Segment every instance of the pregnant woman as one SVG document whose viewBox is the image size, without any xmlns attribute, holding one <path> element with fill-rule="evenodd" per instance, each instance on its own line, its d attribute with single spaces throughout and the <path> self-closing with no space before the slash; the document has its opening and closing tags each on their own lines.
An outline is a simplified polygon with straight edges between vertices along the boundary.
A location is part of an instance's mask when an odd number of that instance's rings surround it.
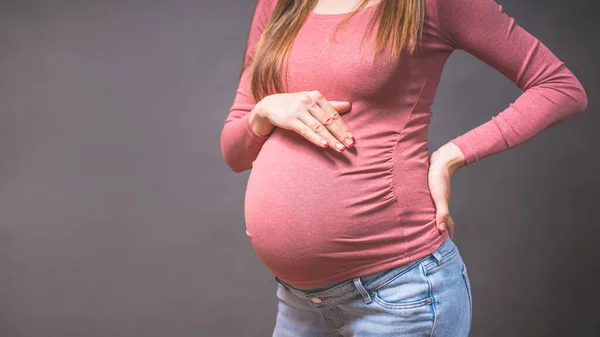
<svg viewBox="0 0 600 337">
<path fill-rule="evenodd" d="M 466 267 L 453 240 L 454 223 L 449 214 L 450 180 L 458 169 L 522 143 L 543 130 L 587 109 L 587 96 L 576 76 L 541 42 L 517 24 L 494 0 L 305 0 L 258 0 L 249 32 L 239 86 L 221 134 L 221 148 L 224 159 L 235 173 L 251 169 L 245 196 L 246 233 L 258 256 L 274 275 L 277 282 L 278 311 L 273 336 L 468 336 L 472 312 L 471 290 Z M 483 124 L 449 141 L 430 155 L 427 146 L 427 133 L 432 114 L 430 110 L 445 62 L 455 48 L 467 51 L 513 81 L 523 92 L 512 104 Z"/>
</svg>

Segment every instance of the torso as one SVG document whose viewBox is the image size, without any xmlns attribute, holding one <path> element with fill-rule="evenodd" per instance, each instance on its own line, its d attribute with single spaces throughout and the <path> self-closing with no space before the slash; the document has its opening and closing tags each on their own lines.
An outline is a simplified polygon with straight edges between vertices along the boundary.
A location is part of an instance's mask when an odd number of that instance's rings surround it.
<svg viewBox="0 0 600 337">
<path fill-rule="evenodd" d="M 355 146 L 341 153 L 317 147 L 295 132 L 277 127 L 264 145 L 254 163 L 247 185 L 245 206 L 246 232 L 262 261 L 282 280 L 292 285 L 309 287 L 332 283 L 404 264 L 429 254 L 442 244 L 447 234 L 440 235 L 435 226 L 435 209 L 428 187 L 428 162 L 427 131 L 431 116 L 431 107 L 444 63 L 452 51 L 435 39 L 435 25 L 426 11 L 422 50 L 414 55 L 403 53 L 401 63 L 387 60 L 382 54 L 373 60 L 367 43 L 362 51 L 359 45 L 365 27 L 376 6 L 365 7 L 336 35 L 338 43 L 326 44 L 327 40 L 336 23 L 341 20 L 348 8 L 326 9 L 337 14 L 311 13 L 298 35 L 289 56 L 288 92 L 319 90 L 329 100 L 352 101 L 352 109 L 342 116 L 357 140 Z M 326 10 L 320 2 L 319 11 Z"/>
</svg>

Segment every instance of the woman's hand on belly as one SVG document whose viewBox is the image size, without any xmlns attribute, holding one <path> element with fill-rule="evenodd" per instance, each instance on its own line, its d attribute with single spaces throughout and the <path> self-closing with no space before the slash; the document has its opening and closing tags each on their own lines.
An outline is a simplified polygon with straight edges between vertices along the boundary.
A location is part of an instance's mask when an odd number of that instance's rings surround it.
<svg viewBox="0 0 600 337">
<path fill-rule="evenodd" d="M 348 111 L 351 107 L 351 103 L 346 101 L 328 101 L 318 90 L 290 93 L 284 93 L 269 95 L 256 104 L 255 110 L 261 120 L 267 120 L 275 126 L 294 131 L 301 135 L 309 141 L 316 145 L 324 148 L 329 147 L 339 152 L 343 152 L 347 148 L 353 147 L 354 138 L 345 122 L 341 118 L 340 114 Z"/>
<path fill-rule="evenodd" d="M 428 181 L 430 192 L 436 207 L 436 224 L 441 234 L 447 229 L 452 240 L 454 240 L 454 222 L 449 213 L 449 201 L 451 193 L 451 180 L 456 171 L 460 168 L 464 166 L 464 156 L 456 146 L 452 143 L 447 143 L 429 156 L 429 164 Z"/>
</svg>

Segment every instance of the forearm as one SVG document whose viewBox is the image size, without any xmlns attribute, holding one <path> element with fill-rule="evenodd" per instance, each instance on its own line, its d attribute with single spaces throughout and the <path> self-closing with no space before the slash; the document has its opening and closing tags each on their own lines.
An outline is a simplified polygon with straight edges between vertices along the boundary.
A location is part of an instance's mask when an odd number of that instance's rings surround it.
<svg viewBox="0 0 600 337">
<path fill-rule="evenodd" d="M 514 147 L 525 142 L 546 129 L 564 121 L 585 110 L 587 106 L 587 96 L 583 87 L 576 77 L 562 64 L 560 70 L 553 73 L 547 73 L 545 82 L 527 88 L 516 101 L 512 103 L 503 111 L 486 122 L 449 141 L 458 146 L 466 158 L 466 163 L 471 164 L 481 159 Z"/>
<path fill-rule="evenodd" d="M 562 61 L 542 42 L 515 22 L 513 18 L 503 11 L 502 6 L 493 0 L 445 0 L 436 2 L 441 34 L 449 47 L 453 49 L 462 49 L 488 64 L 508 78 L 524 92 L 506 108 L 486 122 L 451 140 L 464 154 L 467 166 L 486 157 L 519 145 L 549 127 L 564 121 L 585 110 L 587 106 L 587 95 L 581 83 Z"/>
<path fill-rule="evenodd" d="M 268 128 L 267 121 L 263 118 L 257 118 L 257 104 L 250 90 L 251 86 L 250 67 L 254 50 L 261 34 L 267 24 L 277 2 L 273 0 L 257 0 L 248 36 L 242 71 L 234 100 L 230 108 L 221 133 L 220 142 L 223 158 L 234 172 L 240 172 L 250 169 L 260 150 L 268 138 Z"/>
<path fill-rule="evenodd" d="M 226 121 L 222 130 L 220 141 L 223 157 L 226 162 L 234 172 L 240 172 L 251 169 L 253 161 L 256 159 L 261 148 L 271 134 L 266 132 L 266 121 L 257 112 L 258 108 L 255 106 L 251 111 L 239 117 L 234 118 L 232 114 Z"/>
</svg>

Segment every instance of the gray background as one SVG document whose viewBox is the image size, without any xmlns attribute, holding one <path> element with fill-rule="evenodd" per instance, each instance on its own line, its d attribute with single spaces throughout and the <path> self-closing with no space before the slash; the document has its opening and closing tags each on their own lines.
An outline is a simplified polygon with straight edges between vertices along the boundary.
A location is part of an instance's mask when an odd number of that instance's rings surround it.
<svg viewBox="0 0 600 337">
<path fill-rule="evenodd" d="M 173 0 L 69 1 L 15 0 L 0 3 L 0 337 L 158 336 L 270 336 L 276 316 L 276 282 L 255 254 L 244 232 L 243 199 L 248 172 L 233 174 L 221 157 L 218 136 L 234 96 L 254 0 L 231 0 L 215 2 Z M 501 0 L 504 10 L 555 52 L 580 79 L 590 96 L 587 112 L 541 133 L 524 144 L 464 168 L 454 177 L 451 211 L 457 225 L 456 242 L 469 269 L 475 308 L 471 336 L 597 336 L 600 329 L 597 306 L 599 300 L 598 197 L 600 166 L 598 156 L 598 44 L 594 11 L 577 1 Z M 521 91 L 504 76 L 470 55 L 457 50 L 447 63 L 434 107 L 429 148 L 433 151 L 453 137 L 490 119 L 515 99 Z"/>
</svg>

